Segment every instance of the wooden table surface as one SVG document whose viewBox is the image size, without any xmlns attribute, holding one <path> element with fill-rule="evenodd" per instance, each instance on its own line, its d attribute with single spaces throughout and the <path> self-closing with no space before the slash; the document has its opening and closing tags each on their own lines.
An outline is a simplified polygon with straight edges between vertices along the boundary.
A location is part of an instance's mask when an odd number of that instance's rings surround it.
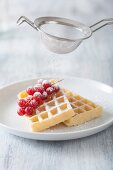
<svg viewBox="0 0 113 170">
<path fill-rule="evenodd" d="M 0 72 L 0 87 L 16 81 L 34 78 L 40 76 L 50 76 L 59 75 L 83 77 L 103 82 L 109 85 L 113 86 L 113 26 L 107 26 L 97 32 L 95 32 L 91 38 L 83 42 L 77 50 L 69 54 L 63 55 L 59 55 L 49 52 L 40 41 L 39 33 L 34 30 L 25 24 L 20 27 L 16 27 L 16 21 L 20 15 L 25 15 L 33 20 L 37 17 L 42 16 L 59 16 L 77 20 L 89 25 L 90 25 L 101 19 L 109 17 L 113 17 L 113 1 L 99 0 L 80 0 L 76 1 L 72 0 L 67 1 L 63 0 L 55 0 L 57 1 L 49 0 L 36 0 L 32 1 L 22 0 L 1 0 L 0 3 Z M 0 130 L 0 170 L 34 170 L 38 169 L 43 170 L 76 170 L 113 170 L 113 126 L 104 131 L 95 135 L 81 139 L 68 141 L 56 142 L 38 141 L 26 139 L 7 134 Z"/>
</svg>

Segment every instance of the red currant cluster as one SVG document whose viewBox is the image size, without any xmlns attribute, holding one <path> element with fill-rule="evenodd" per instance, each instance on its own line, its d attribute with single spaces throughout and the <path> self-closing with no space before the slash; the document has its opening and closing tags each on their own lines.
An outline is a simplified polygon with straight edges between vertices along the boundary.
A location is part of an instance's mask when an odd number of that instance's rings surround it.
<svg viewBox="0 0 113 170">
<path fill-rule="evenodd" d="M 55 85 L 53 85 L 49 82 L 46 80 L 41 80 L 43 79 L 39 80 L 37 84 L 35 86 L 27 88 L 26 92 L 27 92 L 29 96 L 24 99 L 20 99 L 18 102 L 19 107 L 17 111 L 17 113 L 21 116 L 26 115 L 30 116 L 33 115 L 33 114 L 37 107 L 41 105 L 42 103 L 43 105 L 44 99 L 45 101 L 48 97 L 50 95 L 59 91 L 59 86 Z"/>
</svg>

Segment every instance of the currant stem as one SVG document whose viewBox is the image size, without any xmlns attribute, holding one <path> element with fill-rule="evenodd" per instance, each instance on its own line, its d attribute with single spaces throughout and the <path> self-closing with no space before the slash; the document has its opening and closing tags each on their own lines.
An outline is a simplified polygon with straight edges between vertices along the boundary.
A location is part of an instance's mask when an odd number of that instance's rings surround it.
<svg viewBox="0 0 113 170">
<path fill-rule="evenodd" d="M 51 84 L 53 85 L 60 82 L 64 80 L 65 79 L 60 79 L 62 80 L 59 80 L 54 83 Z"/>
</svg>

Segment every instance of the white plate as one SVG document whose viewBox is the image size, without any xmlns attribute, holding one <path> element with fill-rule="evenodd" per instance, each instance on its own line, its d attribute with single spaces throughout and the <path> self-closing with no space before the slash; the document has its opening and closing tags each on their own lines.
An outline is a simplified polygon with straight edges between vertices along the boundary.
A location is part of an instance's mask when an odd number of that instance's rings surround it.
<svg viewBox="0 0 113 170">
<path fill-rule="evenodd" d="M 30 129 L 28 120 L 23 117 L 21 117 L 16 114 L 17 104 L 17 93 L 26 88 L 27 86 L 35 84 L 37 81 L 37 79 L 29 80 L 21 82 L 16 83 L 0 89 L 0 127 L 4 129 L 5 131 L 15 135 L 20 136 L 25 138 L 41 140 L 66 140 L 80 138 L 94 134 L 103 130 L 110 126 L 113 122 L 113 88 L 107 85 L 91 80 L 79 78 L 66 78 L 62 81 L 61 85 L 95 102 L 103 106 L 104 110 L 103 116 L 79 126 L 75 127 L 66 127 L 63 125 L 52 128 L 43 132 L 31 132 Z"/>
</svg>

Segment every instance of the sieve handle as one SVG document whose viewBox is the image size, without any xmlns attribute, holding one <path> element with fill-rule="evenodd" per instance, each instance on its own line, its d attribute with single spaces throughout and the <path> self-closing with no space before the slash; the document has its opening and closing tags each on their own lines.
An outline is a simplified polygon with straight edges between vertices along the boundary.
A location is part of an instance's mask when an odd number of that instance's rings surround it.
<svg viewBox="0 0 113 170">
<path fill-rule="evenodd" d="M 91 32 L 94 32 L 107 25 L 109 25 L 113 24 L 113 18 L 109 18 L 101 20 L 94 24 L 90 26 L 91 30 L 93 31 Z"/>
<path fill-rule="evenodd" d="M 26 17 L 25 16 L 21 16 L 17 21 L 17 24 L 20 25 L 24 22 L 26 22 L 27 23 L 35 29 L 37 30 L 39 29 L 35 26 L 34 22 L 33 22 Z"/>
</svg>

